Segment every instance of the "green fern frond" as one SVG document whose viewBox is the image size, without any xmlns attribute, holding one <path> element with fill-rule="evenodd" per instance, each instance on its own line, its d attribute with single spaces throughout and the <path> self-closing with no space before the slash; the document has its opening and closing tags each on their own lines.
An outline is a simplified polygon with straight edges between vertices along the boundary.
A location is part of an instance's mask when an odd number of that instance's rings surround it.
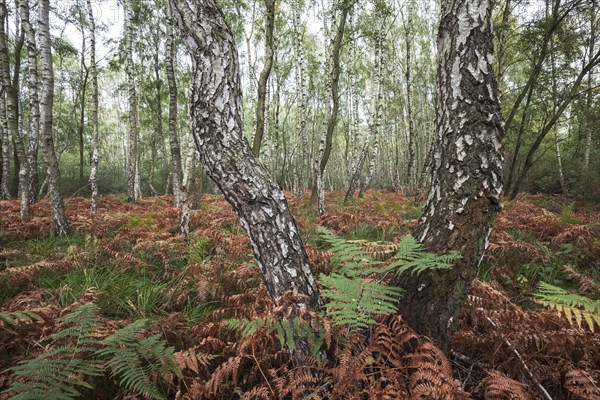
<svg viewBox="0 0 600 400">
<path fill-rule="evenodd" d="M 425 251 L 422 245 L 412 235 L 407 235 L 402 238 L 398 245 L 398 250 L 393 258 L 394 260 L 389 266 L 390 269 L 395 270 L 398 275 L 409 270 L 412 274 L 416 273 L 419 274 L 428 269 L 450 269 L 455 261 L 460 258 L 459 252 L 451 252 L 447 254 L 441 255 Z"/>
<path fill-rule="evenodd" d="M 148 320 L 137 320 L 101 341 L 102 348 L 95 353 L 102 358 L 108 358 L 105 366 L 111 369 L 112 376 L 118 378 L 124 387 L 148 398 L 155 399 L 165 399 L 165 396 L 151 379 L 151 375 L 156 371 L 162 376 L 174 375 L 181 376 L 181 370 L 175 360 L 173 347 L 168 347 L 166 341 L 159 335 L 154 335 L 144 339 L 140 338 L 141 333 L 147 328 Z"/>
<path fill-rule="evenodd" d="M 596 325 L 600 327 L 600 300 L 593 300 L 583 296 L 573 293 L 561 288 L 544 282 L 540 282 L 538 291 L 535 295 L 538 302 L 548 307 L 557 311 L 558 315 L 566 317 L 572 326 L 575 322 L 580 329 L 583 327 L 583 321 L 585 320 L 589 329 L 594 332 Z"/>
<path fill-rule="evenodd" d="M 39 315 L 32 311 L 24 310 L 25 311 L 5 312 L 0 312 L 0 321 L 12 326 L 16 325 L 21 321 L 29 322 L 36 321 L 40 321 L 43 319 Z"/>
<path fill-rule="evenodd" d="M 91 336 L 98 319 L 97 308 L 91 304 L 87 304 L 64 316 L 61 321 L 61 330 L 50 338 L 58 345 L 34 358 L 20 362 L 10 370 L 15 376 L 23 378 L 22 382 L 14 382 L 5 392 L 15 393 L 12 398 L 17 400 L 34 399 L 70 400 L 81 396 L 80 389 L 93 387 L 83 379 L 87 377 L 99 376 L 102 372 L 102 368 L 91 355 L 95 349 L 95 343 Z"/>
</svg>

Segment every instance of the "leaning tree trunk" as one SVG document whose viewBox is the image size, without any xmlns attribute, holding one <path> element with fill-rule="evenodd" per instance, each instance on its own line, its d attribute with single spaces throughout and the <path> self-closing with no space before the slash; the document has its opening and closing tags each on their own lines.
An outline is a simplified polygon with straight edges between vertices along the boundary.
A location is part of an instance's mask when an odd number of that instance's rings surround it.
<svg viewBox="0 0 600 400">
<path fill-rule="evenodd" d="M 178 105 L 177 92 L 177 85 L 175 77 L 174 64 L 175 53 L 173 27 L 174 23 L 168 3 L 166 6 L 167 19 L 166 30 L 166 51 L 165 60 L 167 75 L 167 79 L 169 94 L 169 114 L 168 118 L 169 140 L 171 155 L 171 160 L 173 195 L 173 207 L 178 209 L 180 205 L 182 171 L 181 160 L 181 153 L 177 129 L 177 109 Z"/>
<path fill-rule="evenodd" d="M 54 84 L 51 45 L 51 39 L 49 29 L 49 0 L 40 0 L 39 5 L 39 18 L 38 22 L 41 50 L 42 74 L 42 87 L 40 103 L 40 114 L 42 147 L 43 157 L 47 170 L 48 192 L 49 201 L 52 209 L 54 228 L 55 234 L 59 236 L 63 236 L 67 234 L 69 230 L 62 197 L 60 191 L 60 174 L 58 161 L 56 156 L 52 134 L 53 115 L 52 111 L 54 92 Z"/>
<path fill-rule="evenodd" d="M 333 135 L 338 121 L 339 105 L 339 80 L 341 71 L 340 58 L 341 49 L 344 43 L 343 40 L 346 30 L 347 16 L 352 9 L 356 1 L 354 0 L 339 0 L 340 13 L 335 36 L 332 41 L 331 62 L 329 76 L 329 83 L 331 94 L 329 116 L 327 121 L 325 134 L 323 152 L 319 152 L 319 168 L 315 176 L 315 183 L 312 189 L 310 203 L 315 204 L 319 198 L 324 199 L 324 193 L 319 193 L 319 180 L 322 180 L 328 162 L 332 147 Z"/>
<path fill-rule="evenodd" d="M 129 111 L 129 155 L 127 161 L 127 186 L 128 202 L 132 203 L 138 200 L 139 193 L 139 184 L 138 161 L 137 151 L 138 137 L 138 115 L 137 94 L 135 84 L 135 76 L 133 58 L 133 26 L 132 17 L 131 0 L 124 1 L 125 13 L 125 24 L 126 64 Z"/>
<path fill-rule="evenodd" d="M 36 33 L 30 21 L 30 13 L 29 0 L 21 0 L 20 5 L 20 14 L 22 26 L 25 32 L 28 52 L 28 79 L 29 101 L 29 136 L 28 153 L 29 175 L 28 189 L 29 203 L 32 204 L 36 201 L 39 183 L 37 158 L 38 152 L 40 121 L 39 96 L 38 93 L 38 69 L 37 56 Z"/>
<path fill-rule="evenodd" d="M 90 37 L 90 68 L 92 83 L 92 101 L 91 120 L 93 133 L 92 136 L 92 145 L 93 149 L 90 176 L 90 184 L 92 193 L 91 198 L 91 210 L 94 214 L 97 210 L 98 204 L 98 184 L 97 177 L 99 161 L 99 123 L 98 119 L 99 103 L 98 74 L 96 63 L 95 21 L 91 4 L 91 0 L 87 0 L 87 7 L 89 23 Z"/>
<path fill-rule="evenodd" d="M 18 87 L 20 67 L 20 54 L 24 39 L 22 33 L 16 44 L 15 51 L 15 60 L 12 78 L 11 75 L 10 60 L 5 28 L 8 12 L 5 0 L 0 0 L 0 67 L 2 75 L 2 82 L 5 93 L 6 103 L 6 112 L 9 131 L 12 137 L 19 166 L 18 175 L 18 188 L 20 203 L 20 216 L 22 221 L 26 221 L 30 219 L 29 208 L 28 188 L 29 178 L 29 171 L 27 158 L 23 138 L 19 131 L 19 98 Z"/>
<path fill-rule="evenodd" d="M 430 272 L 417 276 L 403 276 L 402 285 L 406 291 L 399 309 L 411 326 L 420 333 L 431 337 L 444 351 L 448 351 L 457 325 L 459 313 L 486 249 L 493 222 L 500 207 L 499 201 L 502 188 L 502 139 L 504 134 L 497 95 L 497 86 L 492 67 L 493 53 L 491 22 L 491 0 L 443 0 L 442 15 L 438 37 L 438 58 L 436 138 L 433 151 L 432 182 L 428 199 L 414 235 L 430 250 L 441 254 L 456 249 L 462 257 L 451 270 Z"/>
<path fill-rule="evenodd" d="M 266 19 L 265 26 L 265 41 L 264 64 L 263 69 L 260 75 L 258 83 L 258 94 L 256 106 L 256 123 L 255 134 L 253 144 L 253 152 L 257 158 L 259 155 L 265 129 L 265 118 L 267 89 L 267 85 L 273 64 L 274 52 L 274 38 L 275 16 L 276 0 L 264 0 L 265 6 L 265 14 Z"/>
<path fill-rule="evenodd" d="M 192 56 L 193 69 L 191 99 L 192 132 L 206 172 L 223 194 L 237 214 L 250 239 L 266 289 L 273 300 L 278 303 L 283 295 L 290 291 L 306 297 L 295 305 L 298 309 L 318 310 L 318 291 L 296 223 L 291 214 L 281 188 L 271 179 L 265 167 L 257 161 L 243 133 L 241 117 L 241 94 L 237 51 L 230 28 L 226 24 L 223 14 L 214 0 L 170 0 L 185 43 Z M 294 331 L 293 339 L 296 344 L 294 354 L 298 362 L 302 363 L 310 353 L 307 341 L 300 332 Z M 291 318 L 298 313 L 292 309 Z"/>
</svg>

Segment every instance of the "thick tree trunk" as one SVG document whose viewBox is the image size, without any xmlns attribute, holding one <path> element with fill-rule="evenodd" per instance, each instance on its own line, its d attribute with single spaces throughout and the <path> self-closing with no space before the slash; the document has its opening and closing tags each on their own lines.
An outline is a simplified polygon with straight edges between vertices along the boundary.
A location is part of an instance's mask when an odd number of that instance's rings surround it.
<svg viewBox="0 0 600 400">
<path fill-rule="evenodd" d="M 269 176 L 268 171 L 257 160 L 243 134 L 241 115 L 241 93 L 237 52 L 230 29 L 225 23 L 224 16 L 214 0 L 170 0 L 172 6 L 187 47 L 192 56 L 193 68 L 191 102 L 192 129 L 196 145 L 201 154 L 201 160 L 206 172 L 233 207 L 249 237 L 267 290 L 276 303 L 286 293 L 291 291 L 306 297 L 295 305 L 300 308 L 316 311 L 319 307 L 317 286 L 309 267 L 306 253 L 296 224 L 289 210 L 282 190 Z M 309 354 L 309 348 L 302 334 L 294 332 L 295 355 L 298 362 L 303 362 Z"/>
<path fill-rule="evenodd" d="M 178 105 L 177 92 L 177 85 L 175 77 L 174 63 L 175 53 L 173 26 L 174 22 L 171 13 L 170 7 L 166 3 L 166 12 L 168 20 L 166 27 L 166 53 L 165 58 L 169 96 L 169 114 L 168 118 L 169 140 L 171 155 L 171 169 L 173 192 L 173 208 L 179 208 L 181 195 L 181 176 L 182 172 L 181 159 L 181 153 L 177 127 L 177 109 Z"/>
<path fill-rule="evenodd" d="M 91 4 L 91 0 L 87 0 L 87 9 L 89 22 L 90 38 L 90 65 L 92 84 L 92 108 L 91 112 L 92 134 L 92 146 L 93 148 L 90 177 L 91 195 L 91 210 L 94 214 L 97 210 L 98 204 L 98 183 L 97 179 L 99 160 L 99 123 L 98 118 L 99 102 L 98 74 L 96 60 L 95 21 Z"/>
<path fill-rule="evenodd" d="M 503 131 L 496 85 L 492 67 L 491 0 L 444 0 L 442 4 L 442 17 L 438 37 L 438 84 L 436 130 L 437 137 L 433 153 L 431 190 L 414 235 L 431 251 L 443 253 L 453 250 L 460 252 L 462 258 L 453 269 L 445 271 L 431 271 L 418 276 L 403 276 L 402 285 L 406 291 L 400 305 L 400 311 L 418 332 L 431 337 L 443 350 L 448 351 L 457 325 L 459 312 L 487 247 L 492 225 L 500 205 Z"/>
<path fill-rule="evenodd" d="M 265 6 L 265 45 L 263 67 L 259 78 L 258 87 L 258 93 L 256 107 L 256 123 L 255 134 L 253 144 L 253 153 L 258 158 L 265 130 L 265 117 L 267 90 L 267 85 L 273 64 L 274 52 L 274 36 L 276 0 L 264 0 Z"/>
<path fill-rule="evenodd" d="M 54 227 L 54 231 L 57 236 L 64 236 L 69 232 L 69 228 L 60 191 L 60 173 L 58 161 L 56 156 L 52 134 L 53 112 L 54 83 L 51 46 L 51 41 L 49 29 L 49 0 L 40 0 L 39 5 L 39 13 L 38 26 L 40 39 L 42 70 L 42 88 L 40 102 L 40 119 L 41 123 L 40 128 L 43 156 L 47 170 L 48 192 L 49 201 L 52 209 Z"/>
<path fill-rule="evenodd" d="M 30 219 L 29 208 L 29 169 L 24 142 L 19 130 L 19 99 L 18 86 L 20 70 L 20 55 L 24 40 L 24 31 L 22 30 L 15 46 L 15 60 L 13 73 L 11 78 L 10 60 L 5 28 L 8 14 L 5 0 L 0 0 L 0 65 L 3 87 L 6 94 L 6 111 L 9 130 L 12 137 L 16 155 L 18 160 L 18 194 L 20 201 L 20 214 L 22 221 L 26 221 Z"/>
<path fill-rule="evenodd" d="M 127 167 L 127 186 L 128 202 L 132 203 L 138 200 L 139 194 L 138 152 L 137 147 L 139 134 L 138 131 L 138 108 L 137 95 L 135 83 L 135 75 L 133 57 L 133 26 L 132 17 L 133 11 L 131 5 L 131 0 L 124 1 L 125 15 L 125 21 L 126 65 L 128 91 L 129 113 L 129 153 Z"/>
<path fill-rule="evenodd" d="M 36 33 L 30 21 L 30 13 L 29 0 L 20 0 L 20 11 L 21 23 L 26 36 L 26 40 L 28 52 L 28 79 L 29 101 L 29 136 L 28 153 L 29 175 L 28 189 L 29 203 L 31 204 L 35 203 L 39 186 L 38 167 L 38 150 L 39 140 L 40 118 L 38 87 L 38 81 Z"/>
</svg>

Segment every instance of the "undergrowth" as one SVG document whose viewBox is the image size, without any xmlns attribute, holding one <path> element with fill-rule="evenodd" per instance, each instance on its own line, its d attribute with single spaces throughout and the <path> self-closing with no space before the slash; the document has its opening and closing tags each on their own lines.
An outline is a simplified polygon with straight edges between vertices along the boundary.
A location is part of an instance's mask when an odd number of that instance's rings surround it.
<svg viewBox="0 0 600 400">
<path fill-rule="evenodd" d="M 342 195 L 327 193 L 328 215 L 319 217 L 305 200 L 288 196 L 304 238 L 312 270 L 319 278 L 324 307 L 319 315 L 304 315 L 295 323 L 303 324 L 315 350 L 315 361 L 301 367 L 292 364 L 280 321 L 285 312 L 268 298 L 252 256 L 250 244 L 233 213 L 221 198 L 204 196 L 201 208 L 191 214 L 192 235 L 187 239 L 177 235 L 178 211 L 169 207 L 171 198 L 145 198 L 133 206 L 116 197 L 102 197 L 98 215 L 89 214 L 89 199 L 69 198 L 66 208 L 74 233 L 65 239 L 49 236 L 52 221 L 46 200 L 33 206 L 31 222 L 19 223 L 17 201 L 1 201 L 0 220 L 7 269 L 0 272 L 0 398 L 52 398 L 117 399 L 134 398 L 227 399 L 366 398 L 520 399 L 541 398 L 540 385 L 555 399 L 600 399 L 600 340 L 597 305 L 600 298 L 600 207 L 561 197 L 521 196 L 506 205 L 499 215 L 487 255 L 465 305 L 449 359 L 424 337 L 419 336 L 394 312 L 399 291 L 386 285 L 388 279 L 401 268 L 417 269 L 430 262 L 452 263 L 452 259 L 411 259 L 418 244 L 409 241 L 419 213 L 411 197 L 370 191 L 364 199 L 342 206 Z"/>
</svg>

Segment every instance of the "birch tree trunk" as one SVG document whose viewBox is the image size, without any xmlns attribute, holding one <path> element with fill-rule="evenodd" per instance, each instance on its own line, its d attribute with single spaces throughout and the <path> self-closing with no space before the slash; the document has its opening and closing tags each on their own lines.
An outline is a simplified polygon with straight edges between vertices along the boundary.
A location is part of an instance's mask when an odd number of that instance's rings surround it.
<svg viewBox="0 0 600 400">
<path fill-rule="evenodd" d="M 263 67 L 258 82 L 258 93 L 256 107 L 256 125 L 253 146 L 253 153 L 257 158 L 259 155 L 265 129 L 265 117 L 267 90 L 267 85 L 273 64 L 274 52 L 274 36 L 276 0 L 264 0 L 265 6 L 265 43 Z"/>
<path fill-rule="evenodd" d="M 28 192 L 29 204 L 35 203 L 38 191 L 39 183 L 37 158 L 38 154 L 40 118 L 38 87 L 37 50 L 35 31 L 30 21 L 30 13 L 29 0 L 20 0 L 19 4 L 21 21 L 22 26 L 25 33 L 28 52 L 28 79 L 29 101 L 29 133 L 28 156 L 29 171 Z"/>
<path fill-rule="evenodd" d="M 308 86 L 307 59 L 303 45 L 302 34 L 304 30 L 304 25 L 301 19 L 301 11 L 300 2 L 294 3 L 294 47 L 297 60 L 297 87 L 298 93 L 297 97 L 298 119 L 298 134 L 301 140 L 302 146 L 302 159 L 300 162 L 300 175 L 298 179 L 297 190 L 303 196 L 306 189 L 310 168 L 309 162 L 310 158 L 309 144 L 307 124 L 308 118 L 307 108 L 308 96 Z"/>
<path fill-rule="evenodd" d="M 6 95 L 5 91 L 0 91 L 0 126 L 2 138 L 2 175 L 0 178 L 0 199 L 7 200 L 5 199 L 10 199 L 10 193 L 8 185 L 10 178 L 10 157 L 11 159 L 9 131 L 6 108 Z"/>
<path fill-rule="evenodd" d="M 126 60 L 126 68 L 128 91 L 129 113 L 129 153 L 127 167 L 127 186 L 128 202 L 133 203 L 138 200 L 139 194 L 138 154 L 137 147 L 139 134 L 138 121 L 138 108 L 137 95 L 135 83 L 135 75 L 133 57 L 133 24 L 132 20 L 133 16 L 132 5 L 131 0 L 124 1 L 125 17 L 125 21 L 124 28 L 125 32 Z"/>
<path fill-rule="evenodd" d="M 370 183 L 374 174 L 375 166 L 379 156 L 380 134 L 380 130 L 383 110 L 382 105 L 382 99 L 383 95 L 382 91 L 383 71 L 383 43 L 384 27 L 382 11 L 381 9 L 382 5 L 378 3 L 375 10 L 377 23 L 376 44 L 375 54 L 374 83 L 375 88 L 374 105 L 373 125 L 372 127 L 374 140 L 373 149 L 368 171 L 362 186 L 360 188 L 358 197 L 362 198 Z"/>
<path fill-rule="evenodd" d="M 206 172 L 234 209 L 249 237 L 266 288 L 271 298 L 278 304 L 284 294 L 290 291 L 305 297 L 291 311 L 290 318 L 294 318 L 299 309 L 319 310 L 318 289 L 308 264 L 308 260 L 296 223 L 291 214 L 281 188 L 271 179 L 265 167 L 258 162 L 244 136 L 241 118 L 241 94 L 237 51 L 231 31 L 225 22 L 224 16 L 214 0 L 169 0 L 175 15 L 185 43 L 192 56 L 193 69 L 191 95 L 191 111 L 193 136 Z M 296 361 L 302 364 L 310 353 L 308 344 L 302 334 L 293 327 L 294 353 Z"/>
<path fill-rule="evenodd" d="M 491 0 L 443 0 L 438 37 L 438 54 L 436 138 L 431 173 L 432 181 L 428 199 L 414 235 L 431 251 L 443 253 L 456 249 L 462 257 L 451 270 L 430 272 L 417 276 L 402 276 L 402 285 L 405 289 L 405 297 L 400 303 L 400 310 L 411 326 L 419 332 L 432 338 L 444 351 L 448 352 L 462 305 L 488 245 L 488 240 L 496 214 L 500 207 L 499 201 L 502 190 L 501 174 L 503 159 L 501 142 L 504 134 L 497 95 L 497 86 L 492 68 L 493 54 L 491 23 Z"/>
<path fill-rule="evenodd" d="M 406 182 L 409 190 L 416 190 L 416 182 L 414 169 L 415 165 L 415 136 L 412 111 L 412 91 L 411 70 L 412 43 L 413 39 L 413 35 L 411 31 L 412 25 L 413 8 L 413 3 L 409 2 L 407 5 L 407 19 L 404 25 L 406 45 L 406 51 L 405 60 L 406 64 L 405 69 L 406 100 L 408 129 L 408 160 Z"/>
<path fill-rule="evenodd" d="M 91 112 L 92 134 L 92 145 L 93 149 L 90 174 L 91 198 L 91 210 L 94 214 L 97 210 L 98 204 L 98 183 L 97 179 L 99 160 L 99 123 L 98 119 L 99 103 L 98 72 L 96 62 L 96 27 L 91 0 L 87 0 L 87 8 L 89 24 L 90 46 L 90 68 L 92 84 L 92 108 Z"/>
<path fill-rule="evenodd" d="M 183 173 L 183 178 L 181 187 L 181 191 L 179 227 L 180 234 L 188 237 L 190 229 L 189 225 L 190 221 L 191 203 L 191 190 L 194 174 L 195 176 L 196 152 L 197 154 L 196 146 L 193 135 L 190 135 L 189 139 L 187 160 L 184 172 Z"/>
<path fill-rule="evenodd" d="M 169 140 L 171 155 L 171 160 L 173 195 L 173 208 L 179 208 L 181 196 L 181 176 L 182 172 L 180 142 L 178 137 L 177 124 L 178 112 L 177 85 L 175 77 L 174 60 L 176 54 L 175 50 L 174 41 L 173 24 L 175 23 L 168 3 L 166 5 L 167 22 L 166 29 L 166 53 L 165 58 L 169 96 L 169 114 L 168 118 Z"/>
<path fill-rule="evenodd" d="M 318 172 L 315 176 L 315 185 L 313 185 L 310 202 L 314 205 L 318 198 L 324 198 L 324 194 L 318 194 L 318 181 L 322 178 L 329 159 L 332 147 L 333 134 L 338 121 L 339 105 L 339 79 L 341 71 L 340 58 L 340 54 L 346 29 L 347 16 L 352 9 L 356 0 L 339 0 L 339 4 L 340 14 L 337 20 L 336 33 L 332 41 L 331 62 L 329 75 L 330 91 L 331 95 L 330 100 L 330 109 L 325 132 L 323 152 L 319 154 L 319 168 Z"/>
<path fill-rule="evenodd" d="M 49 0 L 39 0 L 39 13 L 38 26 L 40 38 L 42 70 L 42 86 L 40 102 L 40 130 L 42 142 L 42 149 L 44 161 L 47 169 L 48 193 L 49 200 L 52 210 L 53 217 L 54 231 L 57 236 L 64 236 L 69 232 L 69 228 L 60 191 L 60 173 L 58 161 L 56 156 L 52 134 L 54 85 L 53 69 L 51 47 L 51 39 L 49 29 L 49 10 L 50 12 Z"/>
<path fill-rule="evenodd" d="M 6 113 L 9 132 L 12 137 L 19 165 L 18 178 L 18 194 L 20 201 L 20 216 L 22 221 L 28 221 L 30 217 L 28 189 L 29 185 L 29 171 L 28 162 L 23 139 L 19 130 L 19 98 L 18 87 L 20 68 L 20 55 L 24 40 L 23 32 L 21 29 L 21 36 L 19 37 L 15 46 L 15 60 L 13 74 L 11 75 L 9 52 L 5 30 L 8 13 L 5 0 L 0 0 L 0 65 L 2 76 L 2 82 L 6 98 Z"/>
</svg>

